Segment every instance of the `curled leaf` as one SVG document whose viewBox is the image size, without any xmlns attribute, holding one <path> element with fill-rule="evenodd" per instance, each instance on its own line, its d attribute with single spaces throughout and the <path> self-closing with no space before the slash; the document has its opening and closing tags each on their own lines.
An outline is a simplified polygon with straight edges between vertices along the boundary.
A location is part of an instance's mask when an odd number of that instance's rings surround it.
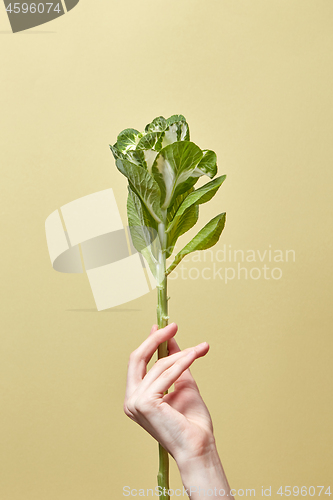
<svg viewBox="0 0 333 500">
<path fill-rule="evenodd" d="M 187 245 L 176 255 L 174 260 L 166 272 L 167 276 L 177 266 L 186 255 L 195 251 L 207 249 L 211 247 L 217 243 L 224 227 L 225 223 L 226 214 L 222 213 L 217 216 L 207 223 Z"/>
</svg>

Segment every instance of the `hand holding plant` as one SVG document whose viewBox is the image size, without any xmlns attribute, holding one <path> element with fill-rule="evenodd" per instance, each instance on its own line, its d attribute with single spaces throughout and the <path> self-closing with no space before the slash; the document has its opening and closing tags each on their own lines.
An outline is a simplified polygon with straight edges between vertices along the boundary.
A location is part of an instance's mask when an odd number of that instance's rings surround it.
<svg viewBox="0 0 333 500">
<path fill-rule="evenodd" d="M 117 168 L 128 180 L 127 214 L 133 245 L 144 257 L 156 281 L 158 296 L 157 313 L 158 327 L 163 329 L 168 323 L 167 277 L 188 253 L 209 248 L 217 243 L 225 224 L 225 213 L 218 214 L 200 230 L 195 237 L 178 252 L 168 267 L 166 262 L 172 255 L 178 238 L 194 226 L 199 218 L 199 205 L 207 202 L 214 196 L 225 179 L 226 175 L 214 178 L 217 172 L 217 156 L 212 150 L 202 150 L 190 140 L 189 128 L 185 118 L 181 115 L 174 115 L 169 118 L 158 117 L 146 126 L 143 133 L 131 128 L 123 130 L 117 137 L 117 142 L 110 147 L 115 159 Z M 168 453 L 160 440 L 159 450 L 160 466 L 158 476 L 158 484 L 163 488 L 169 489 L 168 472 Z M 165 340 L 158 347 L 158 359 L 168 356 L 168 346 Z M 212 180 L 197 189 L 193 188 L 202 175 L 206 175 Z M 176 401 L 176 397 L 171 394 L 168 401 Z M 164 495 L 160 498 L 168 499 L 169 495 Z M 164 362 L 169 367 L 170 359 Z M 162 390 L 167 391 L 168 387 Z"/>
<path fill-rule="evenodd" d="M 192 457 L 207 453 L 214 444 L 213 431 L 210 415 L 199 393 L 198 388 L 188 368 L 198 358 L 207 354 L 209 347 L 207 342 L 181 352 L 173 336 L 177 333 L 177 326 L 173 323 L 160 330 L 154 325 L 148 338 L 138 349 L 131 354 L 129 365 L 124 409 L 126 414 L 143 427 L 177 460 L 185 461 L 188 455 Z M 168 341 L 169 355 L 155 363 L 148 373 L 145 372 L 147 364 L 161 343 Z M 175 384 L 173 393 L 165 394 L 172 384 Z"/>
<path fill-rule="evenodd" d="M 198 387 L 190 372 L 189 368 L 196 359 L 206 355 L 210 346 L 205 342 L 194 347 L 181 351 L 174 337 L 177 331 L 177 325 L 173 323 L 161 329 L 154 325 L 148 338 L 131 354 L 128 366 L 126 393 L 124 405 L 124 410 L 127 415 L 151 434 L 174 458 L 178 466 L 185 488 L 192 489 L 191 499 L 202 498 L 199 494 L 200 488 L 207 491 L 210 489 L 226 493 L 219 495 L 214 498 L 232 498 L 229 493 L 230 489 L 221 464 L 216 448 L 211 418 L 208 410 L 200 395 Z M 154 353 L 162 342 L 168 342 L 169 356 L 157 361 L 147 374 L 147 365 Z M 174 383 L 174 389 L 173 393 L 165 393 Z"/>
</svg>

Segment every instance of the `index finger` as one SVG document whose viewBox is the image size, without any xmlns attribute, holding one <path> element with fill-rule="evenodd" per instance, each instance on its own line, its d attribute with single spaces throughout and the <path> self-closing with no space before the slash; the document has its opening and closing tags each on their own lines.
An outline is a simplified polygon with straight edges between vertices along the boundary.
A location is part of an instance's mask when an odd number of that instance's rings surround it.
<svg viewBox="0 0 333 500">
<path fill-rule="evenodd" d="M 190 370 L 190 368 L 187 368 L 187 369 L 183 371 L 176 381 L 175 383 L 175 387 L 179 386 L 184 383 L 188 386 L 190 386 L 198 390 L 198 387 L 194 379 Z M 173 338 L 172 338 L 168 340 L 169 353 L 170 355 L 180 351 L 181 350 L 178 345 L 175 339 Z M 205 353 L 209 350 L 209 345 L 207 344 L 208 349 Z"/>
<path fill-rule="evenodd" d="M 131 353 L 128 366 L 127 379 L 127 384 L 126 393 L 129 394 L 133 392 L 137 386 L 142 380 L 146 374 L 146 367 L 152 356 L 160 344 L 172 338 L 176 333 L 178 328 L 175 323 L 172 323 L 161 329 L 156 329 L 156 325 L 154 325 L 149 336 L 136 350 Z"/>
</svg>

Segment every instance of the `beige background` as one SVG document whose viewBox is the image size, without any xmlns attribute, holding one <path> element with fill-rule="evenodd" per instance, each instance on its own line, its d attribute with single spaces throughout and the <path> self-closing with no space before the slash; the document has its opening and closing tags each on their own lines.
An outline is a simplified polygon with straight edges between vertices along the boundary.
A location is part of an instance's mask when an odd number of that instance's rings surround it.
<svg viewBox="0 0 333 500">
<path fill-rule="evenodd" d="M 332 149 L 333 5 L 331 1 L 283 0 L 174 0 L 82 1 L 70 13 L 33 31 L 12 35 L 3 5 L 0 9 L 1 79 L 1 348 L 0 371 L 1 395 L 1 466 L 0 497 L 5 500 L 105 500 L 122 498 L 122 486 L 154 488 L 157 469 L 157 445 L 142 429 L 126 418 L 122 411 L 127 360 L 130 352 L 146 337 L 155 318 L 155 292 L 117 308 L 97 313 L 86 276 L 55 273 L 50 264 L 44 233 L 44 219 L 58 207 L 80 197 L 112 186 L 125 224 L 126 181 L 116 169 L 108 145 L 124 127 L 142 128 L 156 116 L 183 113 L 189 121 L 192 138 L 199 146 L 217 151 L 220 173 L 229 175 L 217 196 L 202 211 L 199 226 L 218 213 L 227 210 L 227 224 L 218 248 L 231 244 L 233 249 L 295 249 L 297 262 L 284 264 L 282 280 L 235 280 L 226 285 L 220 280 L 179 280 L 170 283 L 170 315 L 179 325 L 178 340 L 182 348 L 206 340 L 212 346 L 207 358 L 198 361 L 193 371 L 213 418 L 220 453 L 232 488 L 258 488 L 272 486 L 272 499 L 279 485 L 329 485 L 332 478 Z M 171 484 L 176 487 L 181 481 L 173 464 Z"/>
</svg>

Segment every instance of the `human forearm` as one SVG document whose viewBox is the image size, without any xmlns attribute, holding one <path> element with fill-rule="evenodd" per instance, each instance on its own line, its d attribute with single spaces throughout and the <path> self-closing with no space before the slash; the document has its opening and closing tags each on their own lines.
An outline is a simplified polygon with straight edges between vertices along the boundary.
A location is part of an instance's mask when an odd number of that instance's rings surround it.
<svg viewBox="0 0 333 500">
<path fill-rule="evenodd" d="M 227 480 L 215 444 L 208 451 L 200 456 L 192 457 L 182 457 L 176 460 L 181 476 L 184 487 L 191 500 L 200 500 L 206 496 L 211 498 L 232 500 L 233 498 L 230 492 L 230 487 Z"/>
<path fill-rule="evenodd" d="M 233 500 L 216 447 L 211 416 L 201 396 L 197 385 L 189 369 L 195 360 L 206 355 L 210 346 L 205 342 L 181 351 L 174 338 L 178 325 L 171 324 L 161 329 L 154 325 L 149 336 L 131 355 L 129 360 L 124 410 L 129 417 L 148 431 L 172 456 L 176 461 L 185 487 L 191 500 L 200 500 L 204 497 Z M 147 373 L 147 364 L 160 344 L 168 342 L 169 355 L 157 361 Z M 174 391 L 166 393 L 174 383 Z"/>
</svg>

